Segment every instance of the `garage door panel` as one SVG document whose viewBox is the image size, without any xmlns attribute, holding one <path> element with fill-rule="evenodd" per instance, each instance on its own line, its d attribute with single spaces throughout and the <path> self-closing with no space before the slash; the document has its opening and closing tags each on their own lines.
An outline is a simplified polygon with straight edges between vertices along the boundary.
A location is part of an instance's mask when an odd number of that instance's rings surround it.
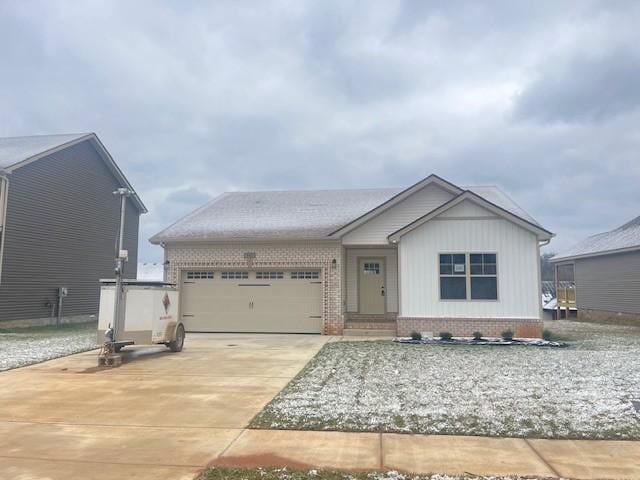
<svg viewBox="0 0 640 480">
<path fill-rule="evenodd" d="M 307 333 L 320 333 L 322 326 L 322 284 L 317 280 L 320 272 L 306 272 L 307 278 L 300 278 L 302 274 L 286 271 L 257 273 L 253 271 L 243 274 L 244 278 L 231 278 L 231 273 L 216 271 L 202 279 L 187 278 L 187 272 L 183 274 L 181 298 L 182 319 L 188 331 L 230 332 Z M 191 273 L 191 278 L 197 274 Z M 309 278 L 311 274 L 315 279 Z"/>
</svg>

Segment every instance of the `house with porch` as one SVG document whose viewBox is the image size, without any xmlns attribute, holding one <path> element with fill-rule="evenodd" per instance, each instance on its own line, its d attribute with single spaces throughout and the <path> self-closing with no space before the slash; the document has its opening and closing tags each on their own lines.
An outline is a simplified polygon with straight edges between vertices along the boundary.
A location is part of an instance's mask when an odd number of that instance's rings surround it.
<svg viewBox="0 0 640 480">
<path fill-rule="evenodd" d="M 189 332 L 253 332 L 347 334 L 383 333 L 405 336 L 414 331 L 437 335 L 443 330 L 462 336 L 478 331 L 493 337 L 510 328 L 520 337 L 538 337 L 542 329 L 539 247 L 554 236 L 495 186 L 460 187 L 433 174 L 407 188 L 304 191 L 226 192 L 153 236 L 150 241 L 165 248 L 165 280 L 178 284 L 180 291 L 180 315 Z"/>
</svg>

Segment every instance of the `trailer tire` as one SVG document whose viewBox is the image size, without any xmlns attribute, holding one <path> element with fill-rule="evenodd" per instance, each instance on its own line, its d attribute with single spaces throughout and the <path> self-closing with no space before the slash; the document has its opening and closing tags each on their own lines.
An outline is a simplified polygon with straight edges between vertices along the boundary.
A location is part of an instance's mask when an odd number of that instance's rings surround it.
<svg viewBox="0 0 640 480">
<path fill-rule="evenodd" d="M 185 336 L 185 332 L 183 324 L 179 324 L 176 329 L 174 340 L 170 341 L 168 345 L 169 349 L 173 352 L 180 352 L 183 347 Z"/>
</svg>

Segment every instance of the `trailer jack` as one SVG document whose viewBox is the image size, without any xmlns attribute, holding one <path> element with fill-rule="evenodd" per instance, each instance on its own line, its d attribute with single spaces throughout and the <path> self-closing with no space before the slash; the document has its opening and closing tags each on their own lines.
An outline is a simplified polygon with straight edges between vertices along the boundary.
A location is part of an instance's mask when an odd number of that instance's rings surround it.
<svg viewBox="0 0 640 480">
<path fill-rule="evenodd" d="M 119 351 L 125 346 L 134 344 L 134 341 L 123 341 L 117 342 L 113 340 L 113 329 L 109 328 L 105 333 L 105 340 L 100 350 L 98 358 L 98 366 L 116 367 L 120 366 L 122 362 L 122 358 Z"/>
</svg>

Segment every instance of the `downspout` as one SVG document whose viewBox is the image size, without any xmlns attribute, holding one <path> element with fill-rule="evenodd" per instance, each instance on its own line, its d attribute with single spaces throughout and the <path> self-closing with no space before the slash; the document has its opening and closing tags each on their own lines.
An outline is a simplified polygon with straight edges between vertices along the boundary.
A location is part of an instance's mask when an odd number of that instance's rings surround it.
<svg viewBox="0 0 640 480">
<path fill-rule="evenodd" d="M 0 169 L 0 229 L 1 227 L 0 236 L 0 285 L 2 281 L 2 274 L 3 256 L 5 243 L 6 221 L 7 213 L 8 195 L 9 183 L 8 172 Z"/>
<path fill-rule="evenodd" d="M 539 313 L 541 321 L 544 321 L 544 308 L 542 300 L 542 284 L 541 265 L 541 261 L 540 248 L 549 244 L 552 238 L 549 239 L 538 241 L 538 246 L 537 250 L 538 258 L 537 266 L 538 274 L 538 287 L 539 293 L 538 291 L 539 307 Z"/>
</svg>

